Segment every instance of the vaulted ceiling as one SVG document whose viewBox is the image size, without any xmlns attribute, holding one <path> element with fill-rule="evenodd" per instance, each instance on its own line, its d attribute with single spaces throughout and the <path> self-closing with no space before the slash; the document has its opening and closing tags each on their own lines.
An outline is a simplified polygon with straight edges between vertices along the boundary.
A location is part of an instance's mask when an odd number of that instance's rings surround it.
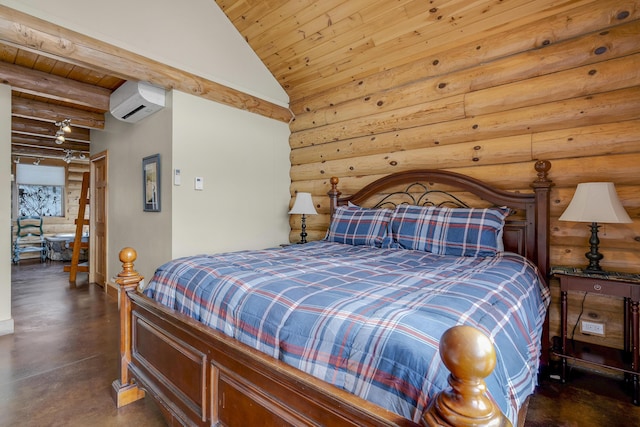
<svg viewBox="0 0 640 427">
<path fill-rule="evenodd" d="M 216 0 L 216 2 L 290 96 L 293 115 L 306 112 L 305 102 L 319 92 L 336 91 L 334 99 L 339 102 L 340 88 L 381 72 L 427 58 L 445 50 L 452 44 L 461 44 L 495 32 L 508 30 L 511 25 L 521 25 L 533 11 L 538 19 L 546 7 L 555 14 L 564 7 L 575 7 L 576 1 L 528 0 L 430 0 Z M 287 122 L 291 117 L 288 111 L 248 96 L 229 92 L 213 83 L 131 54 L 122 58 L 133 63 L 128 68 L 113 49 L 94 50 L 79 58 L 78 51 L 66 52 L 56 45 L 56 40 L 74 40 L 74 35 L 55 27 L 48 28 L 33 18 L 22 27 L 25 16 L 0 6 L 0 76 L 13 87 L 12 154 L 45 153 L 56 157 L 63 150 L 88 151 L 89 129 L 102 129 L 110 93 L 128 78 L 132 77 L 228 103 Z M 62 145 L 55 144 L 56 121 L 71 118 L 73 131 Z M 119 68 L 111 72 L 108 64 Z"/>
</svg>

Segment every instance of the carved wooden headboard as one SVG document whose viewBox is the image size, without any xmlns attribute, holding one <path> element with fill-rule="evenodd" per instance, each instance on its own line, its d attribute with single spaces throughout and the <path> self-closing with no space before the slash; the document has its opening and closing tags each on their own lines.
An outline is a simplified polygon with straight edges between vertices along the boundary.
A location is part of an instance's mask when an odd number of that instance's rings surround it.
<svg viewBox="0 0 640 427">
<path fill-rule="evenodd" d="M 338 189 L 339 178 L 331 178 L 332 187 L 329 193 L 332 215 L 335 207 L 351 203 L 366 207 L 392 207 L 404 203 L 427 206 L 478 207 L 497 206 L 506 206 L 512 211 L 505 223 L 503 239 L 505 250 L 521 254 L 533 262 L 547 278 L 549 273 L 549 193 L 553 183 L 547 176 L 552 164 L 547 161 L 539 161 L 534 165 L 538 175 L 531 185 L 533 192 L 529 193 L 511 192 L 499 189 L 471 177 L 449 171 L 429 169 L 400 172 L 389 175 L 372 182 L 350 196 L 341 197 L 341 193 Z"/>
</svg>

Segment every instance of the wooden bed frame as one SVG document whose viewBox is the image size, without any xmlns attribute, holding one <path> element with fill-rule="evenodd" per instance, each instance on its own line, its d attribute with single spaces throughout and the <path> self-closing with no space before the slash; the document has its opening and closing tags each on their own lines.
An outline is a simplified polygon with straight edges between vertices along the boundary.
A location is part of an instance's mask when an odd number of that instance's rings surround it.
<svg viewBox="0 0 640 427">
<path fill-rule="evenodd" d="M 116 280 L 119 285 L 121 320 L 121 355 L 120 378 L 113 382 L 113 396 L 118 408 L 142 398 L 148 393 L 155 398 L 170 425 L 219 426 L 304 426 L 418 426 L 412 422 L 250 348 L 231 338 L 151 300 L 136 290 L 142 278 L 134 269 L 135 250 L 127 247 L 120 252 L 123 269 Z M 393 174 L 371 183 L 351 196 L 342 198 L 337 186 L 339 179 L 331 178 L 331 209 L 349 202 L 359 204 L 378 194 L 389 194 L 389 188 L 419 182 L 457 187 L 464 192 L 473 194 L 494 205 L 510 207 L 517 214 L 507 220 L 504 233 L 505 249 L 522 254 L 534 262 L 545 276 L 549 271 L 549 194 L 552 184 L 547 175 L 551 165 L 546 161 L 538 161 L 535 166 L 537 177 L 532 184 L 533 193 L 512 193 L 493 188 L 475 179 L 451 172 L 434 170 L 418 170 Z M 484 394 L 484 378 L 491 373 L 495 364 L 495 351 L 489 339 L 472 327 L 455 327 L 444 333 L 440 343 L 441 358 L 451 373 L 449 383 L 452 388 L 432 399 L 420 425 L 509 425 L 508 421 Z M 545 365 L 549 346 L 548 321 L 544 321 L 542 361 Z M 520 422 L 525 421 L 521 410 Z"/>
</svg>

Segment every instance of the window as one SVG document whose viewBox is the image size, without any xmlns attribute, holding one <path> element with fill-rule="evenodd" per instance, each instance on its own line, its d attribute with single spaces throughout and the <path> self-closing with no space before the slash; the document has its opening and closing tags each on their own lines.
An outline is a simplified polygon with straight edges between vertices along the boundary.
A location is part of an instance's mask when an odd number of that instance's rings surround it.
<svg viewBox="0 0 640 427">
<path fill-rule="evenodd" d="M 65 172 L 65 168 L 58 166 L 42 166 L 38 165 L 16 164 L 16 171 L 17 196 L 17 204 L 18 216 L 64 216 Z"/>
</svg>

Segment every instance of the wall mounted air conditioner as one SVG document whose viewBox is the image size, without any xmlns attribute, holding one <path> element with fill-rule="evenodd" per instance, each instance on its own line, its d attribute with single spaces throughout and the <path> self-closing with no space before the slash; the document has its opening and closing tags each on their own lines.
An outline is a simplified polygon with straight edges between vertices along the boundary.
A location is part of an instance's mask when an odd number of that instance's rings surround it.
<svg viewBox="0 0 640 427">
<path fill-rule="evenodd" d="M 165 90 L 145 82 L 127 81 L 111 94 L 110 101 L 110 113 L 117 119 L 127 122 L 134 123 L 162 109 L 165 105 Z"/>
</svg>

